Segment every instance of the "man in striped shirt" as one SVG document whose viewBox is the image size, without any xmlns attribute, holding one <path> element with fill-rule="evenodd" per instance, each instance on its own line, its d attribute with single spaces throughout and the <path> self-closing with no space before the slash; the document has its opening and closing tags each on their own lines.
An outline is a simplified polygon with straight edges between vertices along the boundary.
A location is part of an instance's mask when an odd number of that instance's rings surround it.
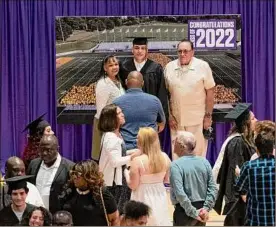
<svg viewBox="0 0 276 227">
<path fill-rule="evenodd" d="M 245 163 L 242 167 L 240 172 L 240 176 L 237 180 L 236 189 L 243 194 L 247 191 L 247 213 L 245 223 L 245 225 L 250 226 L 275 226 L 275 158 L 273 155 L 273 149 L 275 141 L 275 135 L 272 133 L 263 131 L 256 136 L 255 141 L 259 158 Z"/>
</svg>

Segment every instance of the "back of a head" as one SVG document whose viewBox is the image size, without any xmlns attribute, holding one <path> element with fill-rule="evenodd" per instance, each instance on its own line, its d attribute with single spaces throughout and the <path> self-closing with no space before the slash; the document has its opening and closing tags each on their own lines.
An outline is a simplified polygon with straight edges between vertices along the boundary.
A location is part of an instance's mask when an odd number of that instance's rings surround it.
<svg viewBox="0 0 276 227">
<path fill-rule="evenodd" d="M 138 71 L 133 71 L 129 73 L 127 79 L 126 84 L 128 88 L 128 89 L 133 88 L 142 88 L 144 83 L 142 74 Z"/>
<path fill-rule="evenodd" d="M 40 145 L 43 144 L 52 144 L 57 146 L 58 147 L 59 145 L 57 137 L 54 135 L 43 135 L 43 136 L 40 141 Z"/>
<path fill-rule="evenodd" d="M 117 106 L 114 104 L 109 104 L 104 107 L 101 112 L 98 125 L 98 129 L 103 133 L 105 132 L 109 132 L 113 131 L 117 128 L 118 124 L 117 111 Z"/>
<path fill-rule="evenodd" d="M 263 131 L 266 132 L 271 132 L 274 136 L 275 138 L 275 122 L 268 120 L 264 120 L 262 121 L 258 121 L 255 126 L 255 133 L 257 134 Z"/>
<path fill-rule="evenodd" d="M 255 140 L 255 144 L 257 148 L 258 154 L 259 152 L 260 157 L 265 157 L 269 156 L 273 154 L 273 151 L 275 143 L 275 136 L 273 133 L 273 132 L 262 131 L 256 135 Z"/>
<path fill-rule="evenodd" d="M 139 147 L 141 147 L 143 151 L 143 153 L 148 154 L 148 152 L 153 146 L 157 149 L 160 150 L 160 144 L 158 138 L 158 134 L 153 128 L 149 127 L 143 127 L 139 129 L 138 134 L 138 141 Z"/>
<path fill-rule="evenodd" d="M 141 202 L 131 200 L 127 202 L 124 207 L 124 215 L 126 219 L 130 219 L 137 220 L 142 217 L 145 216 L 149 216 L 150 214 L 150 207 L 147 205 Z"/>
<path fill-rule="evenodd" d="M 194 135 L 190 132 L 184 131 L 179 131 L 176 138 L 175 148 L 176 146 L 176 152 L 180 154 L 178 154 L 179 156 L 186 155 L 194 155 L 194 151 L 196 144 L 196 139 Z"/>
<path fill-rule="evenodd" d="M 163 171 L 166 166 L 166 161 L 162 153 L 160 145 L 159 138 L 157 131 L 150 127 L 143 127 L 139 129 L 137 138 L 138 140 L 137 142 L 138 148 L 142 150 L 143 154 L 145 154 L 148 156 L 149 164 L 149 168 L 151 173 L 158 173 Z"/>
<path fill-rule="evenodd" d="M 73 221 L 71 213 L 67 211 L 62 210 L 57 212 L 53 215 L 53 223 L 52 221 L 53 226 L 71 226 L 73 225 Z"/>
</svg>

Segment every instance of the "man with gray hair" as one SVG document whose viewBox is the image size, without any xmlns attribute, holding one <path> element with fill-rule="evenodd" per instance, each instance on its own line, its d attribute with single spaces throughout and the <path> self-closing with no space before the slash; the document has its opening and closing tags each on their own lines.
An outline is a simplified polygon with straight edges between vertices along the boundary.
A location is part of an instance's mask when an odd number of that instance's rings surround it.
<svg viewBox="0 0 276 227">
<path fill-rule="evenodd" d="M 192 133 L 185 131 L 180 131 L 177 135 L 174 150 L 179 157 L 180 158 L 172 162 L 170 169 L 171 199 L 172 203 L 175 207 L 173 218 L 173 222 L 174 226 L 205 226 L 208 219 L 208 214 L 215 204 L 217 192 L 217 188 L 213 178 L 211 165 L 205 158 L 195 155 L 196 140 L 194 135 Z"/>
</svg>

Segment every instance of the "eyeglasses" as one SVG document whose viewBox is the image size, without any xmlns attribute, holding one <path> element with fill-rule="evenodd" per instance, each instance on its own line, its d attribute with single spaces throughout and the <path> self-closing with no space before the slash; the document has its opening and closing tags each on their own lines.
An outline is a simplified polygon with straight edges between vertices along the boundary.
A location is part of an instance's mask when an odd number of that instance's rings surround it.
<svg viewBox="0 0 276 227">
<path fill-rule="evenodd" d="M 177 53 L 180 54 L 184 53 L 185 54 L 189 53 L 194 50 L 191 50 L 193 49 L 189 50 L 178 50 Z"/>
<path fill-rule="evenodd" d="M 48 153 L 46 154 L 52 153 L 58 150 L 54 148 L 48 149 L 50 148 L 47 148 L 39 147 L 38 151 L 40 152 L 38 153 Z"/>
<path fill-rule="evenodd" d="M 82 173 L 77 171 L 71 170 L 70 171 L 70 175 L 73 177 L 78 177 L 76 178 L 82 177 Z"/>
</svg>

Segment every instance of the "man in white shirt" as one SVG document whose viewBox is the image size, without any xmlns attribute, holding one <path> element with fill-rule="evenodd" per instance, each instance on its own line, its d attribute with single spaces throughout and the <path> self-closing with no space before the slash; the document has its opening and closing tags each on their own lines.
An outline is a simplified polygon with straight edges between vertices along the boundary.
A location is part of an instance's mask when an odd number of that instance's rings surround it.
<svg viewBox="0 0 276 227">
<path fill-rule="evenodd" d="M 30 164 L 27 172 L 31 175 L 35 175 L 34 183 L 37 187 L 39 191 L 45 206 L 52 214 L 60 209 L 58 197 L 61 193 L 63 189 L 63 186 L 67 183 L 70 169 L 73 167 L 74 163 L 67 159 L 60 156 L 59 151 L 59 147 L 57 138 L 53 135 L 46 135 L 41 138 L 39 148 L 39 152 L 40 158 L 32 160 Z"/>
<path fill-rule="evenodd" d="M 5 164 L 5 179 L 8 179 L 17 176 L 24 176 L 25 174 L 25 166 L 23 161 L 19 158 L 15 156 L 13 156 L 8 159 Z M 26 198 L 26 202 L 35 206 L 40 206 L 44 207 L 44 204 L 37 188 L 32 183 L 28 182 L 27 183 L 27 187 L 29 191 Z M 7 194 L 8 189 L 8 185 L 6 183 L 3 188 L 1 188 L 3 195 L 3 204 L 1 204 L 1 207 L 5 207 L 11 203 L 11 198 L 9 194 Z"/>
<path fill-rule="evenodd" d="M 171 130 L 172 145 L 173 144 L 178 131 L 188 131 L 194 134 L 196 138 L 197 144 L 195 149 L 196 155 L 206 157 L 207 143 L 203 135 L 203 129 L 208 129 L 212 123 L 212 114 L 214 102 L 214 90 L 215 84 L 211 69 L 208 63 L 198 58 L 194 57 L 193 43 L 188 40 L 181 40 L 177 47 L 178 59 L 170 62 L 166 65 L 164 72 L 167 88 L 169 92 L 169 123 Z M 173 153 L 173 160 L 178 156 Z"/>
</svg>

